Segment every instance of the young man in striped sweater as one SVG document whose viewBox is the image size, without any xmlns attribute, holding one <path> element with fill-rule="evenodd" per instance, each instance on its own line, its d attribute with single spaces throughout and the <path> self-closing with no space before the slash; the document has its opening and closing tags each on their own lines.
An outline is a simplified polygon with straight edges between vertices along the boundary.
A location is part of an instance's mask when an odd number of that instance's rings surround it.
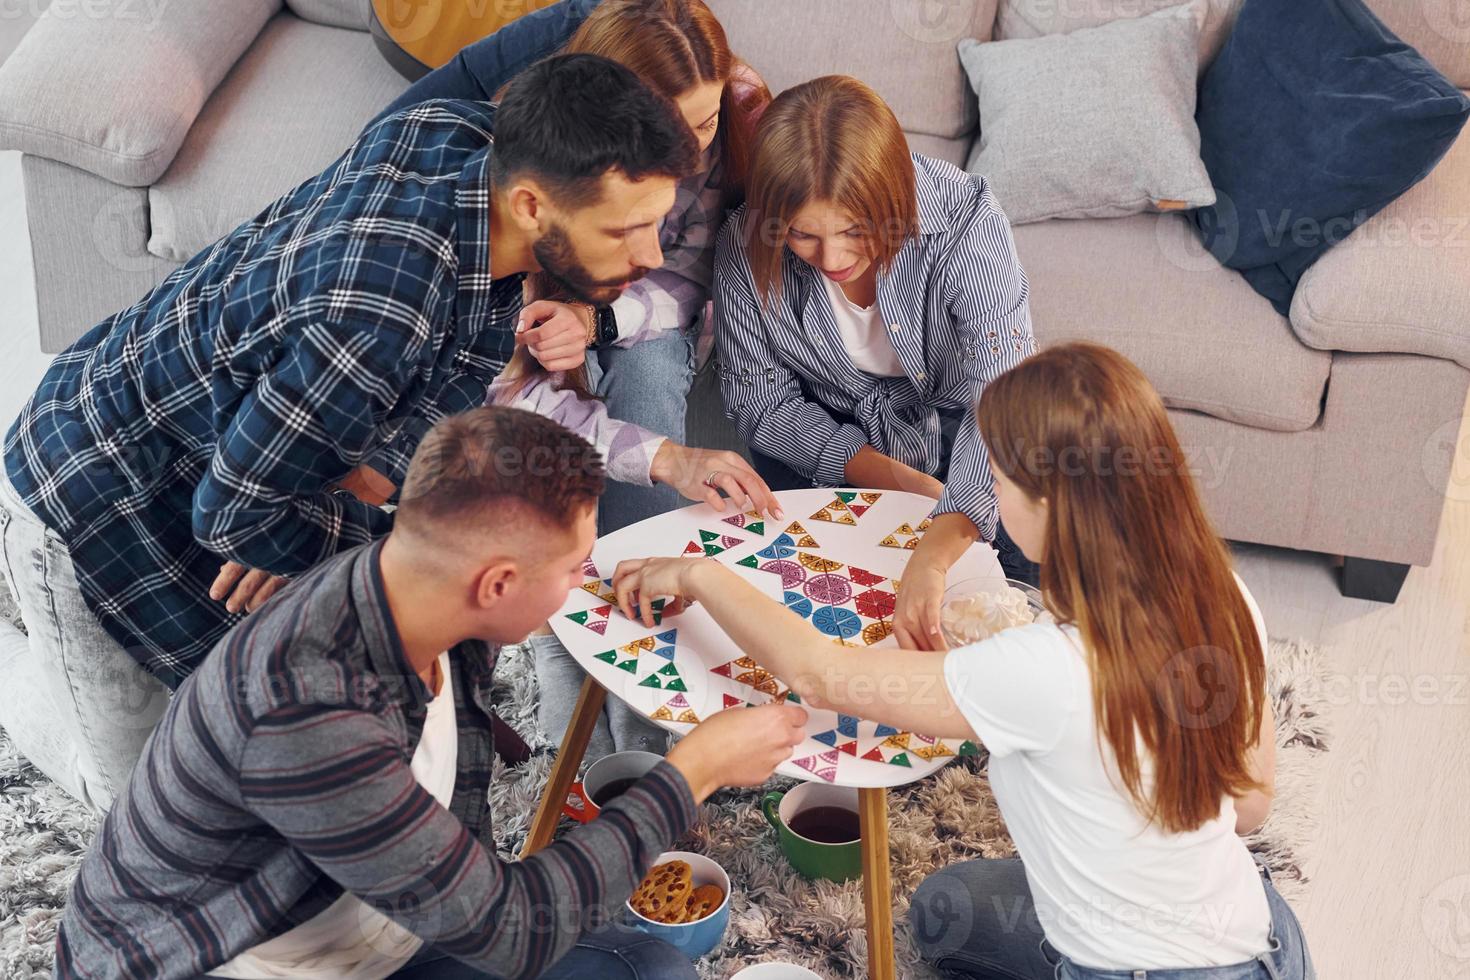
<svg viewBox="0 0 1470 980">
<path fill-rule="evenodd" d="M 555 611 L 577 584 L 595 538 L 595 505 L 605 480 L 599 453 L 587 442 L 546 418 L 513 409 L 485 407 L 440 422 L 424 438 L 410 464 L 392 534 L 319 565 L 230 632 L 180 688 L 80 870 L 58 938 L 57 976 L 107 978 L 288 977 L 298 980 L 357 978 L 694 977 L 689 961 L 666 944 L 611 922 L 655 859 L 692 825 L 697 805 L 719 785 L 759 785 L 801 739 L 805 713 L 793 705 L 734 710 L 711 716 L 598 818 L 527 860 L 509 864 L 496 856 L 487 803 L 491 772 L 490 687 L 499 644 L 517 642 Z"/>
</svg>

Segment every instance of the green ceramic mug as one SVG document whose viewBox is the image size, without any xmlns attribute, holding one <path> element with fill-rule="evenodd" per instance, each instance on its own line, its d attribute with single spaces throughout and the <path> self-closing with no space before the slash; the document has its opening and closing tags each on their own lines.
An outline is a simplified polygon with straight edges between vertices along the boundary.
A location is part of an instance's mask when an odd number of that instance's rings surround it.
<svg viewBox="0 0 1470 980">
<path fill-rule="evenodd" d="M 781 849 L 795 870 L 806 878 L 842 882 L 860 877 L 862 865 L 858 810 L 858 794 L 856 789 L 815 783 L 804 783 L 785 793 L 769 792 L 762 799 L 762 811 L 777 833 Z M 792 821 L 811 838 L 792 829 Z M 841 842 L 830 842 L 847 836 L 851 838 Z"/>
</svg>

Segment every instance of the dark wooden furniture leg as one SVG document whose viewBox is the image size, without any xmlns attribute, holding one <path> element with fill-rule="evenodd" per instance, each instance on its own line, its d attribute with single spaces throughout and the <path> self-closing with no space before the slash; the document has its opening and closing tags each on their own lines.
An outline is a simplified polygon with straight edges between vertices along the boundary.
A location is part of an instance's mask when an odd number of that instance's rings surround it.
<svg viewBox="0 0 1470 980">
<path fill-rule="evenodd" d="M 549 780 L 520 855 L 524 859 L 552 842 L 567 794 L 582 760 L 606 698 L 606 691 L 589 676 L 584 681 L 572 718 L 550 775 Z"/>
</svg>

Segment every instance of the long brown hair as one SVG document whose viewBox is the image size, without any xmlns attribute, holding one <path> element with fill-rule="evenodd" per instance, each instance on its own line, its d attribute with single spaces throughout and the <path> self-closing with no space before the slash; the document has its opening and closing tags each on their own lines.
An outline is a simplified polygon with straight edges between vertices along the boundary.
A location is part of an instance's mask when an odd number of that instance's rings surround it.
<svg viewBox="0 0 1470 980">
<path fill-rule="evenodd" d="M 722 24 L 702 0 L 605 0 L 590 14 L 567 44 L 565 51 L 603 55 L 631 69 L 650 86 L 673 101 L 701 83 L 723 83 L 717 135 L 726 208 L 736 206 L 743 197 L 748 173 L 756 118 L 772 97 L 762 81 L 732 53 Z M 743 92 L 730 82 L 738 74 L 745 83 Z"/>
<path fill-rule="evenodd" d="M 746 242 L 753 281 L 764 302 L 779 292 L 785 243 L 793 221 L 802 208 L 814 201 L 829 201 L 853 215 L 869 239 L 871 258 L 880 273 L 886 273 L 904 243 L 918 234 L 916 177 L 906 138 L 890 107 L 869 87 L 853 77 L 833 75 L 814 79 L 786 90 L 765 110 L 758 130 L 747 194 Z"/>
<path fill-rule="evenodd" d="M 1040 585 L 1057 620 L 1078 627 L 1091 661 L 1092 695 L 1099 734 L 1112 748 L 1124 786 L 1146 817 L 1171 833 L 1188 831 L 1218 817 L 1223 796 L 1240 797 L 1255 787 L 1248 756 L 1259 736 L 1264 692 L 1264 657 L 1251 612 L 1234 578 L 1226 547 L 1209 522 L 1160 397 L 1137 367 L 1116 351 L 1094 344 L 1070 343 L 1037 353 L 984 387 L 978 410 L 979 427 L 995 466 L 1027 497 L 1048 502 Z M 1152 762 L 1153 788 L 1148 794 L 1141 775 L 1140 744 Z"/>
</svg>

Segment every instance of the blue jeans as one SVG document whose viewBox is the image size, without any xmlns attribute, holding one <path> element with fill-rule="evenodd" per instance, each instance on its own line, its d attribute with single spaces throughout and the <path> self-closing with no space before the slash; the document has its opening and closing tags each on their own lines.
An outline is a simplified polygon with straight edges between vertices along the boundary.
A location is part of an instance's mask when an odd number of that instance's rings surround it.
<svg viewBox="0 0 1470 980">
<path fill-rule="evenodd" d="M 946 974 L 961 977 L 1006 978 L 1010 980 L 1260 980 L 1314 980 L 1316 976 L 1300 925 L 1289 906 L 1272 885 L 1269 869 L 1258 863 L 1271 914 L 1269 949 L 1246 962 L 1216 967 L 1157 970 L 1099 970 L 1079 965 L 1059 953 L 1047 940 L 1036 913 L 1021 859 L 978 859 L 957 864 L 931 875 L 922 882 L 911 902 L 910 921 L 921 955 Z"/>
<path fill-rule="evenodd" d="M 619 925 L 610 925 L 597 931 L 586 933 L 572 950 L 540 976 L 540 980 L 694 980 L 698 975 L 690 959 L 668 943 L 631 928 Z M 491 974 L 485 973 L 429 948 L 417 956 L 409 964 L 392 974 L 389 980 L 496 980 Z"/>
<path fill-rule="evenodd" d="M 683 444 L 688 400 L 694 377 L 694 336 L 690 330 L 670 330 L 626 348 L 610 347 L 588 352 L 588 380 L 614 419 L 629 422 Z M 609 481 L 601 500 L 599 511 L 599 535 L 605 535 L 645 519 L 691 504 L 670 487 L 659 485 L 648 487 Z"/>
</svg>

